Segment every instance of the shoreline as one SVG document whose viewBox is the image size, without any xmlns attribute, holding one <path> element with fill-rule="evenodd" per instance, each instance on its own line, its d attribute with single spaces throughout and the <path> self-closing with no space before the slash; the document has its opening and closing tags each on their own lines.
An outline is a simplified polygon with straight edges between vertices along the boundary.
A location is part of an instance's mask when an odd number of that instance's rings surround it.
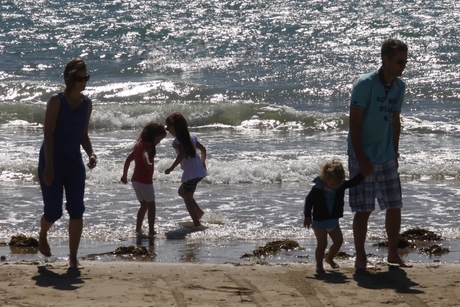
<svg viewBox="0 0 460 307">
<path fill-rule="evenodd" d="M 166 263 L 132 262 L 102 262 L 80 261 L 85 268 L 80 270 L 67 270 L 67 264 L 58 263 L 48 264 L 24 264 L 6 263 L 0 266 L 0 273 L 3 277 L 0 283 L 3 306 L 86 306 L 348 306 L 354 305 L 363 306 L 458 306 L 460 278 L 460 266 L 451 264 L 415 264 L 413 268 L 404 269 L 382 266 L 380 271 L 358 272 L 351 265 L 333 270 L 326 266 L 326 274 L 317 275 L 313 264 L 274 264 L 264 265 Z"/>
<path fill-rule="evenodd" d="M 134 238 L 123 240 L 99 240 L 82 238 L 78 255 L 80 261 L 112 262 L 123 261 L 129 262 L 176 263 L 212 264 L 237 263 L 244 265 L 254 262 L 270 264 L 315 264 L 315 255 L 316 241 L 308 239 L 300 239 L 294 240 L 300 244 L 301 248 L 287 251 L 283 250 L 261 258 L 247 258 L 242 256 L 250 254 L 256 249 L 274 240 L 243 241 L 235 240 L 179 240 L 157 239 L 152 240 L 144 239 L 139 241 Z M 38 252 L 38 248 L 11 247 L 6 244 L 0 247 L 0 256 L 4 259 L 0 263 L 9 262 L 19 262 L 23 261 L 52 263 L 56 262 L 67 261 L 68 257 L 68 238 L 58 239 L 54 238 L 49 240 L 53 256 L 47 258 Z M 444 241 L 441 245 L 449 248 L 450 252 L 431 256 L 410 248 L 400 249 L 401 256 L 412 265 L 417 263 L 426 264 L 460 264 L 460 240 Z M 369 256 L 369 260 L 375 263 L 384 263 L 386 259 L 387 249 L 375 245 L 376 240 L 366 240 L 366 251 Z M 352 262 L 354 258 L 354 246 L 352 240 L 345 240 L 340 251 L 342 255 L 336 260 L 339 264 Z M 115 250 L 121 247 L 140 247 L 148 251 L 148 255 L 141 256 L 125 255 L 114 255 Z"/>
</svg>

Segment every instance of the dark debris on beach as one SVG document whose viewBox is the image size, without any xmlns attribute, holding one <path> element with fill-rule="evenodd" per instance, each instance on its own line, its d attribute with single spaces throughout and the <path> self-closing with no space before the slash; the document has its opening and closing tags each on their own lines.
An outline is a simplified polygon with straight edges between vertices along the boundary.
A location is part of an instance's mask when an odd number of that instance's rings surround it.
<svg viewBox="0 0 460 307">
<path fill-rule="evenodd" d="M 95 254 L 90 254 L 82 259 L 89 260 L 96 260 L 101 257 L 106 256 L 113 256 L 121 258 L 125 260 L 145 260 L 149 261 L 154 259 L 157 255 L 155 253 L 151 252 L 144 246 L 121 246 L 117 248 L 116 247 L 115 251 Z"/>
<path fill-rule="evenodd" d="M 287 239 L 285 240 L 273 241 L 268 243 L 264 246 L 258 247 L 251 253 L 247 253 L 240 257 L 240 259 L 247 258 L 259 258 L 269 256 L 277 253 L 283 250 L 303 250 L 303 248 L 299 245 L 297 241 Z"/>
<path fill-rule="evenodd" d="M 418 249 L 420 253 L 423 253 L 429 255 L 439 255 L 449 253 L 449 249 L 436 244 L 430 246 L 426 246 L 427 243 L 433 242 L 437 242 L 443 240 L 442 236 L 428 230 L 416 227 L 407 230 L 400 234 L 400 238 L 398 244 L 398 248 L 403 249 Z M 388 247 L 388 241 L 383 242 L 379 242 L 373 245 L 375 246 L 384 247 Z"/>
<path fill-rule="evenodd" d="M 38 240 L 32 237 L 26 237 L 25 235 L 21 234 L 20 234 L 16 236 L 12 236 L 10 241 L 8 244 L 11 248 L 11 246 L 18 247 L 38 247 Z"/>
</svg>

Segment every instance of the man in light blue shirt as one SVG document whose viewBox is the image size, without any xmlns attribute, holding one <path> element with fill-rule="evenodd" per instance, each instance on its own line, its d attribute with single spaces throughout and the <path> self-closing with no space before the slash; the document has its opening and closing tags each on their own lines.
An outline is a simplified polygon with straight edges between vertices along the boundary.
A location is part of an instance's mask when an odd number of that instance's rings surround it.
<svg viewBox="0 0 460 307">
<path fill-rule="evenodd" d="M 350 178 L 359 173 L 366 177 L 358 187 L 350 188 L 350 207 L 355 214 L 353 222 L 353 229 L 356 254 L 355 269 L 377 268 L 368 264 L 364 246 L 367 234 L 367 226 L 371 212 L 375 210 L 375 199 L 377 199 L 381 210 L 386 210 L 386 219 L 385 226 L 388 238 L 388 263 L 393 263 L 403 267 L 412 267 L 399 256 L 397 248 L 401 223 L 401 210 L 402 206 L 401 189 L 398 170 L 399 146 L 399 140 L 401 128 L 400 113 L 405 91 L 405 82 L 400 78 L 406 66 L 408 51 L 407 45 L 398 39 L 387 39 L 383 44 L 381 50 L 382 67 L 377 71 L 369 73 L 360 77 L 353 87 L 350 105 L 350 123 L 348 139 L 349 169 Z"/>
</svg>

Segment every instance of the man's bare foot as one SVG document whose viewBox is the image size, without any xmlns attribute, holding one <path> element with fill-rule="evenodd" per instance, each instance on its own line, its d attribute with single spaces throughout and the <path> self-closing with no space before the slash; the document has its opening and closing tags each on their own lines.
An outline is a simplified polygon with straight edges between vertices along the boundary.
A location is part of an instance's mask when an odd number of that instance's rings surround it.
<svg viewBox="0 0 460 307">
<path fill-rule="evenodd" d="M 47 237 L 45 236 L 41 236 L 39 237 L 38 248 L 39 252 L 45 256 L 45 257 L 49 257 L 52 256 L 50 249 L 50 247 L 47 241 Z"/>
<path fill-rule="evenodd" d="M 340 268 L 340 267 L 334 260 L 330 260 L 326 258 L 325 261 L 327 263 L 334 269 Z"/>
<path fill-rule="evenodd" d="M 390 266 L 396 266 L 404 268 L 410 268 L 414 267 L 412 265 L 407 263 L 399 257 L 399 254 L 398 257 L 397 257 L 394 259 L 390 257 L 388 257 L 387 261 Z"/>
</svg>

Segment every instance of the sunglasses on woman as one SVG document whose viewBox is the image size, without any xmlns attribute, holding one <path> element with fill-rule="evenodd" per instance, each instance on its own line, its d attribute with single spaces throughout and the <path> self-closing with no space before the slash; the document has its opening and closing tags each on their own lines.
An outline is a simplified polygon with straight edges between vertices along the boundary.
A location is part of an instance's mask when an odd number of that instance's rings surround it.
<svg viewBox="0 0 460 307">
<path fill-rule="evenodd" d="M 75 76 L 74 79 L 75 82 L 81 82 L 85 81 L 85 82 L 89 81 L 90 77 L 90 75 L 85 75 L 87 76 Z"/>
</svg>

